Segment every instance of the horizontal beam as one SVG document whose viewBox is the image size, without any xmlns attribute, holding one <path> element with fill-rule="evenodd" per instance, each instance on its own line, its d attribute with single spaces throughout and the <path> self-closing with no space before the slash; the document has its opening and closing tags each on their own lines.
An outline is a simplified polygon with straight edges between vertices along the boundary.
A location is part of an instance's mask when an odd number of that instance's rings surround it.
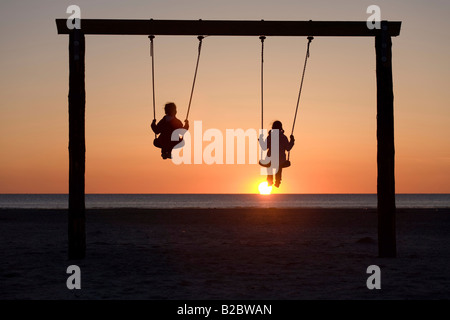
<svg viewBox="0 0 450 320">
<path fill-rule="evenodd" d="M 359 37 L 376 36 L 380 30 L 368 28 L 366 21 L 249 21 L 241 21 L 235 20 L 231 21 L 219 20 L 130 20 L 108 19 L 81 19 L 81 29 L 84 34 L 101 35 L 166 35 L 241 36 L 317 36 L 340 37 L 350 36 Z M 400 34 L 401 22 L 387 22 L 389 36 L 397 36 Z M 67 27 L 67 19 L 56 19 L 58 34 L 69 34 L 70 30 Z"/>
</svg>

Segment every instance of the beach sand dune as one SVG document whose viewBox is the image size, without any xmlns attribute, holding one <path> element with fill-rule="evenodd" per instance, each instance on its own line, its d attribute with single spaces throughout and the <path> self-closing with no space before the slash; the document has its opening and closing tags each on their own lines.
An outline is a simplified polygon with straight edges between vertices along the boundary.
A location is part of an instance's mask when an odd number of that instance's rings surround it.
<svg viewBox="0 0 450 320">
<path fill-rule="evenodd" d="M 397 215 L 397 258 L 377 258 L 377 210 L 351 209 L 193 209 L 184 210 L 109 209 L 87 210 L 86 217 L 87 252 L 84 260 L 68 261 L 67 256 L 67 212 L 63 210 L 0 210 L 1 257 L 0 276 L 0 299 L 234 299 L 265 299 L 286 300 L 309 299 L 450 299 L 450 209 L 399 209 Z M 371 264 L 381 267 L 381 290 L 369 290 L 366 285 L 367 269 Z M 81 268 L 81 290 L 67 290 L 67 267 L 74 264 Z"/>
</svg>

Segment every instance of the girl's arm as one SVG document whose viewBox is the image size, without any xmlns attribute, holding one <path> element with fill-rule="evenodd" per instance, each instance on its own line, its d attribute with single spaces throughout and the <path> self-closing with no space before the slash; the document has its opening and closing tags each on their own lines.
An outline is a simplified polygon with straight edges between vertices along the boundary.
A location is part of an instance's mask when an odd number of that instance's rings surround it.
<svg viewBox="0 0 450 320">
<path fill-rule="evenodd" d="M 159 121 L 157 125 L 156 123 L 156 119 L 154 119 L 151 124 L 151 127 L 154 132 L 154 133 L 159 134 L 161 133 L 161 122 L 162 120 Z"/>
<path fill-rule="evenodd" d="M 295 141 L 295 139 L 293 135 L 291 135 L 290 138 L 290 140 L 287 146 L 286 150 L 289 151 L 291 150 L 294 145 Z"/>
</svg>

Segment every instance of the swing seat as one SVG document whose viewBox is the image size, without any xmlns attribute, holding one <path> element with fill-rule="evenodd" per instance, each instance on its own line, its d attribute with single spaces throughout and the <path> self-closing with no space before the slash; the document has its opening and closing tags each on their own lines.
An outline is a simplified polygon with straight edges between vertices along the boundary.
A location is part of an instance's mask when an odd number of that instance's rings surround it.
<svg viewBox="0 0 450 320">
<path fill-rule="evenodd" d="M 170 147 L 174 149 L 183 148 L 185 144 L 185 142 L 183 138 L 181 137 L 179 141 L 173 141 Z M 159 138 L 155 138 L 153 141 L 153 145 L 158 148 L 163 148 L 163 144 L 161 142 Z"/>
<path fill-rule="evenodd" d="M 291 166 L 291 162 L 289 160 L 285 160 L 287 161 L 284 161 L 281 167 L 284 168 L 290 167 Z M 267 168 L 271 167 L 271 162 L 265 163 L 267 164 L 262 163 L 261 159 L 258 164 L 262 166 L 262 167 L 266 167 Z"/>
<path fill-rule="evenodd" d="M 153 145 L 158 148 L 162 148 L 162 145 L 161 145 L 159 140 L 157 139 L 159 138 L 155 138 L 153 141 Z"/>
</svg>

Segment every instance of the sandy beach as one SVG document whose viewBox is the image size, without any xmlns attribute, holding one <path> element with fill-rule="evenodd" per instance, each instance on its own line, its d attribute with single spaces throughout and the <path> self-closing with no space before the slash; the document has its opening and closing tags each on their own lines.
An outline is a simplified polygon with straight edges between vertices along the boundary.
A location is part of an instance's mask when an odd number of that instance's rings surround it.
<svg viewBox="0 0 450 320">
<path fill-rule="evenodd" d="M 0 213 L 1 252 L 0 283 L 0 298 L 4 300 L 15 299 L 87 299 L 114 299 L 203 300 L 222 299 L 226 300 L 257 299 L 289 300 L 370 299 L 450 299 L 450 209 L 397 209 L 397 258 L 378 258 L 376 210 L 358 209 L 203 209 L 175 210 L 119 209 L 86 210 L 87 249 L 85 260 L 67 260 L 67 210 L 44 210 L 2 209 Z M 75 264 L 81 268 L 81 290 L 68 290 L 66 267 Z M 381 290 L 369 290 L 366 285 L 367 269 L 372 264 L 381 268 Z"/>
</svg>

